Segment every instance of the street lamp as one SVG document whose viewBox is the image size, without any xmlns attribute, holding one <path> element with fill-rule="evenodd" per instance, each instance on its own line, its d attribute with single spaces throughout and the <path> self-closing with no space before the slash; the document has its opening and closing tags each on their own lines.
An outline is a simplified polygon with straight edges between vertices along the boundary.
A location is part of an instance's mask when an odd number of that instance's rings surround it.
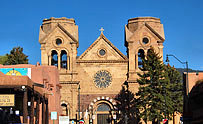
<svg viewBox="0 0 203 124">
<path fill-rule="evenodd" d="M 129 123 L 128 122 L 129 116 L 128 118 L 129 112 L 129 88 L 128 90 L 129 86 L 129 85 L 127 81 L 125 81 L 124 84 L 126 86 L 127 90 L 125 91 L 125 95 L 127 92 L 127 109 L 125 115 L 124 119 L 125 117 L 125 124 Z"/>
<path fill-rule="evenodd" d="M 80 85 L 79 83 L 78 92 L 78 115 L 79 119 L 77 120 L 80 120 L 80 88 L 81 90 Z"/>
<path fill-rule="evenodd" d="M 187 61 L 185 62 L 180 61 L 177 57 L 171 54 L 167 54 L 166 57 L 166 62 L 170 62 L 169 61 L 168 57 L 171 56 L 172 56 L 182 64 L 186 64 L 186 73 L 187 71 L 186 76 L 186 91 L 184 95 L 185 96 L 184 101 L 184 111 L 186 112 L 183 112 L 183 118 L 187 118 L 188 107 L 188 103 L 189 95 L 188 97 L 189 92 L 189 88 L 188 73 L 188 62 Z M 186 120 L 186 119 L 182 121 L 185 123 L 187 123 Z"/>
<path fill-rule="evenodd" d="M 166 57 L 166 62 L 170 62 L 169 61 L 168 57 L 171 56 L 172 56 L 182 64 L 186 64 L 186 73 L 187 71 L 186 76 L 186 95 L 188 98 L 189 91 L 189 87 L 188 74 L 188 62 L 187 61 L 185 62 L 180 61 L 177 57 L 171 54 L 167 54 Z"/>
</svg>

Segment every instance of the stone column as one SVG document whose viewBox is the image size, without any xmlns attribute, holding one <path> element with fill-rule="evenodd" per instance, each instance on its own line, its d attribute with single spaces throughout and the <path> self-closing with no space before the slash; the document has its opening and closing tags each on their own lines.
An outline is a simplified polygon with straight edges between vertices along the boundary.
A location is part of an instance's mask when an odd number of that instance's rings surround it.
<svg viewBox="0 0 203 124">
<path fill-rule="evenodd" d="M 28 103 L 28 98 L 27 94 L 28 96 L 27 89 L 25 89 L 23 99 L 23 123 L 27 123 L 28 109 L 28 105 L 27 107 Z"/>
<path fill-rule="evenodd" d="M 158 47 L 159 49 L 159 54 L 161 57 L 161 61 L 163 61 L 163 49 L 164 47 L 162 43 L 160 43 Z"/>
<path fill-rule="evenodd" d="M 72 101 L 71 102 L 72 108 L 70 108 L 71 113 L 70 117 L 71 116 L 72 119 L 77 113 L 78 107 L 78 85 L 76 84 L 71 84 L 71 97 Z"/>
<path fill-rule="evenodd" d="M 135 53 L 135 68 L 137 71 L 138 67 L 138 53 Z"/>
<path fill-rule="evenodd" d="M 77 44 L 75 43 L 73 44 L 72 45 L 72 59 L 71 57 L 72 61 L 71 59 L 72 67 L 71 68 L 74 73 L 76 65 L 77 49 Z"/>
<path fill-rule="evenodd" d="M 59 52 L 58 55 L 58 68 L 60 71 L 61 67 L 61 52 Z"/>
<path fill-rule="evenodd" d="M 70 70 L 70 57 L 68 53 L 67 58 L 67 70 Z"/>
<path fill-rule="evenodd" d="M 48 55 L 48 65 L 51 65 L 51 59 L 52 59 L 51 55 Z"/>
<path fill-rule="evenodd" d="M 129 42 L 128 49 L 128 55 L 129 59 L 128 68 L 128 80 L 135 80 L 135 76 L 134 76 L 137 69 L 136 70 L 137 66 L 137 59 L 136 61 L 137 58 L 136 53 L 136 49 L 134 49 L 133 44 L 133 42 Z"/>
</svg>

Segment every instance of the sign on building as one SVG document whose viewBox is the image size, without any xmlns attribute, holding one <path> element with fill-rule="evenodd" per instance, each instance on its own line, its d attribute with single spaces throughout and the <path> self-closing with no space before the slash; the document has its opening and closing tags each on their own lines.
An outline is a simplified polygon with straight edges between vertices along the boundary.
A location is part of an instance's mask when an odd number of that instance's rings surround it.
<svg viewBox="0 0 203 124">
<path fill-rule="evenodd" d="M 57 120 L 57 112 L 51 112 L 51 120 Z"/>
<path fill-rule="evenodd" d="M 59 124 L 69 124 L 69 116 L 59 116 Z"/>
<path fill-rule="evenodd" d="M 0 94 L 0 107 L 13 106 L 15 106 L 15 95 L 13 94 Z"/>
<path fill-rule="evenodd" d="M 1 72 L 7 75 L 20 76 L 29 76 L 27 77 L 31 78 L 31 68 L 0 68 L 0 72 Z"/>
</svg>

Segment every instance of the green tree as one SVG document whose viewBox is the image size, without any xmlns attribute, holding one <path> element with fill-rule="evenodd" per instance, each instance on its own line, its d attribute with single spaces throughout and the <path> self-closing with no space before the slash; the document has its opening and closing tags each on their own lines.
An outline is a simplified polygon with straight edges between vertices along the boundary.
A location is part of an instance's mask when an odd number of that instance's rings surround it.
<svg viewBox="0 0 203 124">
<path fill-rule="evenodd" d="M 143 71 L 140 73 L 138 73 L 139 79 L 137 79 L 137 81 L 140 85 L 139 90 L 136 95 L 137 95 L 137 104 L 140 111 L 139 110 L 139 115 L 147 124 L 147 121 L 152 121 L 153 124 L 156 124 L 163 120 L 162 119 L 166 118 L 167 114 L 171 114 L 172 105 L 171 107 L 172 102 L 170 96 L 170 92 L 168 89 L 170 88 L 168 76 L 166 72 L 165 71 L 165 66 L 158 55 L 154 50 L 152 47 L 148 52 L 146 57 L 143 58 L 142 63 L 143 64 L 142 68 L 139 68 Z"/>
<path fill-rule="evenodd" d="M 183 84 L 181 78 L 182 80 L 180 72 L 175 69 L 176 68 L 169 66 L 171 65 L 167 65 L 166 68 L 166 72 L 167 72 L 170 83 L 170 87 L 169 90 L 171 93 L 170 92 L 171 96 L 170 97 L 173 102 L 172 103 L 172 109 L 173 121 L 176 121 L 175 120 L 174 116 L 175 112 L 177 112 L 182 113 L 183 111 Z M 172 122 L 174 123 L 176 122 L 174 122 Z"/>
<path fill-rule="evenodd" d="M 23 48 L 19 47 L 14 47 L 10 52 L 10 54 L 6 54 L 7 58 L 8 58 L 6 62 L 5 63 L 6 65 L 10 65 L 23 64 L 28 64 L 28 56 L 23 53 Z"/>
<path fill-rule="evenodd" d="M 3 64 L 4 65 L 7 60 L 8 59 L 6 55 L 2 56 L 0 56 L 0 64 Z"/>
<path fill-rule="evenodd" d="M 139 119 L 137 115 L 138 111 L 137 107 L 136 106 L 136 102 L 135 95 L 133 93 L 123 86 L 122 87 L 122 88 L 120 92 L 115 98 L 117 104 L 116 105 L 118 116 L 117 115 L 118 124 L 137 124 L 139 121 Z"/>
</svg>

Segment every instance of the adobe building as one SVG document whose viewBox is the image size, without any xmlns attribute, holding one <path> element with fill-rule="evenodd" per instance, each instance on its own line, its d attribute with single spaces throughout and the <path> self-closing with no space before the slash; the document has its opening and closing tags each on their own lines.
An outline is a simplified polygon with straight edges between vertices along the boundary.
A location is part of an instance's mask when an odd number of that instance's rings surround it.
<svg viewBox="0 0 203 124">
<path fill-rule="evenodd" d="M 189 89 L 189 99 L 187 105 L 188 105 L 186 109 L 188 110 L 186 114 L 186 122 L 189 122 L 191 124 L 202 124 L 203 122 L 203 112 L 202 114 L 203 109 L 202 105 L 203 99 L 203 72 L 189 72 L 188 75 L 189 85 L 188 83 Z M 186 73 L 185 76 L 186 78 Z"/>
<path fill-rule="evenodd" d="M 124 82 L 127 81 L 131 91 L 135 93 L 138 91 L 138 84 L 136 81 L 138 77 L 137 73 L 140 72 L 140 68 L 142 65 L 142 58 L 147 55 L 148 50 L 153 47 L 160 56 L 163 57 L 163 44 L 165 39 L 163 25 L 161 23 L 159 18 L 149 17 L 141 17 L 129 19 L 127 25 L 125 25 L 125 45 L 127 52 L 127 56 L 120 52 L 103 33 L 103 28 L 100 29 L 101 33 L 88 49 L 81 55 L 77 55 L 77 50 L 79 46 L 78 26 L 76 24 L 74 19 L 69 19 L 64 17 L 60 18 L 55 18 L 53 17 L 49 19 L 44 19 L 40 29 L 39 38 L 39 42 L 41 45 L 41 65 L 55 65 L 59 71 L 59 80 L 61 87 L 61 101 L 60 103 L 63 108 L 63 115 L 68 115 L 71 119 L 84 118 L 86 123 L 102 124 L 107 122 L 105 121 L 110 118 L 113 124 L 116 118 L 115 105 L 116 103 L 114 98 L 119 92 Z M 122 41 L 119 41 L 122 45 Z"/>
<path fill-rule="evenodd" d="M 17 114 L 20 118 L 21 123 L 36 124 L 52 124 L 53 122 L 50 117 L 51 112 L 57 112 L 59 117 L 61 115 L 60 96 L 60 89 L 58 69 L 54 66 L 40 66 L 39 64 L 35 65 L 23 64 L 18 65 L 0 65 L 0 107 L 3 112 L 12 113 L 12 115 Z M 58 120 L 56 120 L 54 124 L 58 124 Z M 5 100 L 10 101 L 9 103 L 5 102 Z M 17 123 L 15 119 L 13 122 Z M 9 122 L 11 119 L 9 117 Z"/>
<path fill-rule="evenodd" d="M 203 72 L 189 72 L 188 75 L 188 80 L 189 84 L 188 85 L 189 89 L 189 93 L 190 93 L 192 89 L 198 82 L 198 81 L 203 80 Z M 186 74 L 185 75 L 186 77 Z"/>
</svg>

